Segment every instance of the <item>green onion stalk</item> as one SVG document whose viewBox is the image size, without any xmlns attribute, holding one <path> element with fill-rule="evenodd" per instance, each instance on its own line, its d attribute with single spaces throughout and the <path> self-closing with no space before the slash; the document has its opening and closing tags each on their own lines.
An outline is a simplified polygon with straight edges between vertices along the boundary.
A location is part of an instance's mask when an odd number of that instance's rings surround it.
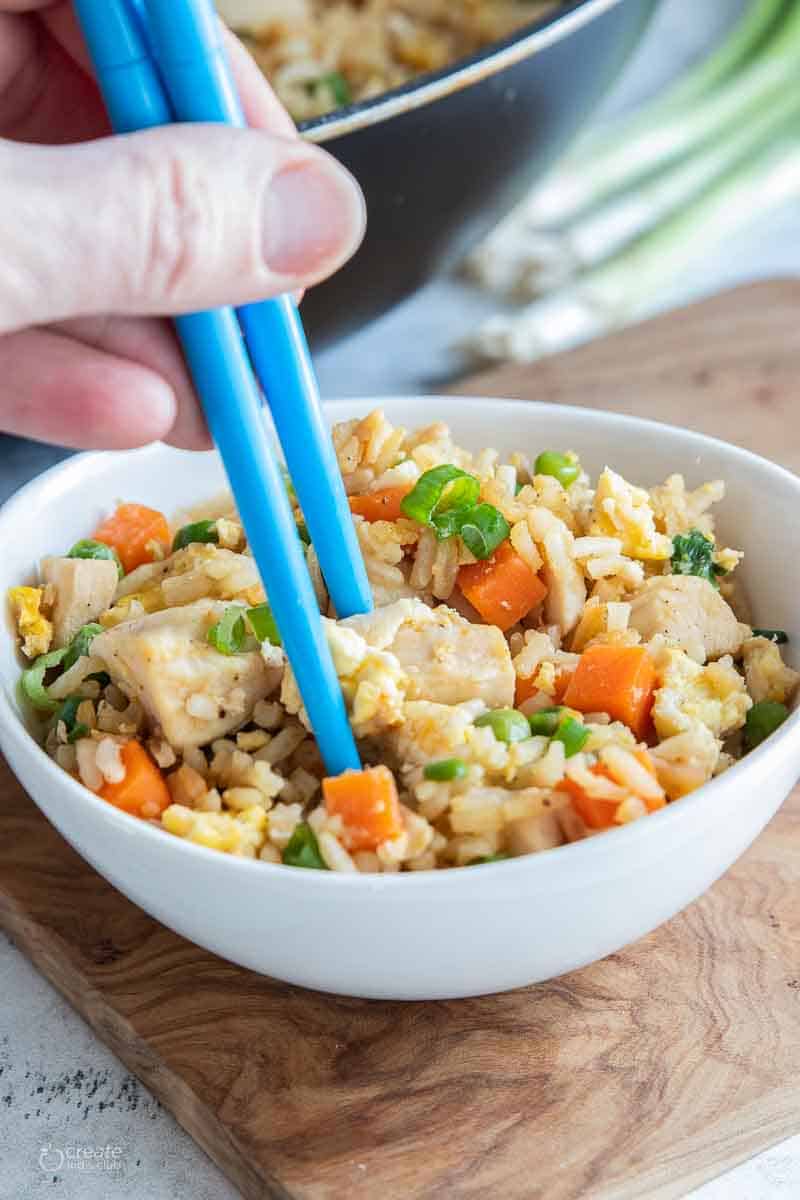
<svg viewBox="0 0 800 1200">
<path fill-rule="evenodd" d="M 550 232 L 538 230 L 534 238 L 510 229 L 496 248 L 500 259 L 492 266 L 487 264 L 493 249 L 489 248 L 483 253 L 488 267 L 487 284 L 492 290 L 523 297 L 542 295 L 613 257 L 674 213 L 691 204 L 720 178 L 779 137 L 789 125 L 800 122 L 800 86 L 771 97 L 750 119 L 724 139 L 704 146 L 701 153 L 691 156 L 622 195 L 611 198 L 564 228 Z"/>
<path fill-rule="evenodd" d="M 800 6 L 793 0 L 760 0 L 747 11 L 742 23 L 711 59 L 696 69 L 697 75 L 682 78 L 674 87 L 627 122 L 610 128 L 591 151 L 578 147 L 569 158 L 524 205 L 526 220 L 534 226 L 562 226 L 605 198 L 628 187 L 635 181 L 737 126 L 766 101 L 770 94 L 796 86 L 798 57 L 800 53 Z"/>
<path fill-rule="evenodd" d="M 471 345 L 481 356 L 524 362 L 580 344 L 657 312 L 662 291 L 715 247 L 760 216 L 788 201 L 800 199 L 800 123 L 796 120 L 783 127 L 780 135 L 756 153 L 742 156 L 700 192 L 691 203 L 681 206 L 619 252 L 565 286 L 515 312 L 493 316 L 478 332 Z"/>
</svg>

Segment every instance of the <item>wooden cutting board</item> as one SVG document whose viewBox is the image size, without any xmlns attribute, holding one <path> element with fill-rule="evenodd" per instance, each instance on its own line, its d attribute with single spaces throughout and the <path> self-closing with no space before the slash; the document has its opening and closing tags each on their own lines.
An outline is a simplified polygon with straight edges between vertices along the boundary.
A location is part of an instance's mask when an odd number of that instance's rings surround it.
<svg viewBox="0 0 800 1200">
<path fill-rule="evenodd" d="M 305 992 L 233 967 L 168 932 L 118 894 L 69 849 L 0 763 L 0 925 L 175 1116 L 247 1197 L 305 1200 L 497 1197 L 506 1200 L 656 1200 L 684 1196 L 689 1189 L 798 1129 L 800 1114 L 800 789 L 735 868 L 698 903 L 641 942 L 583 971 L 505 996 L 446 1003 L 361 1002 Z M 462 391 L 555 400 L 644 414 L 721 434 L 800 469 L 800 440 L 795 431 L 800 365 L 800 283 L 780 282 L 744 288 L 531 368 L 504 367 L 463 385 Z"/>
</svg>

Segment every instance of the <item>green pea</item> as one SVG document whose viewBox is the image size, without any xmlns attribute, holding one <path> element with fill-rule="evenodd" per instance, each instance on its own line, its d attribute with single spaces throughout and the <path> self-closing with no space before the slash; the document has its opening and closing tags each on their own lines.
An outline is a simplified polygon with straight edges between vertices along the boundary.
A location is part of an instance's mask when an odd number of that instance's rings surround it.
<svg viewBox="0 0 800 1200">
<path fill-rule="evenodd" d="M 503 708 L 484 713 L 474 721 L 475 726 L 491 728 L 497 740 L 507 743 L 513 743 L 521 741 L 531 736 L 530 726 L 527 718 L 515 709 Z"/>
<path fill-rule="evenodd" d="M 565 746 L 565 757 L 570 758 L 582 750 L 591 735 L 589 729 L 579 721 L 572 717 L 568 717 L 561 722 L 552 737 L 552 741 L 559 741 Z"/>
<path fill-rule="evenodd" d="M 580 465 L 577 460 L 555 451 L 544 451 L 537 457 L 534 468 L 534 473 L 538 475 L 547 475 L 555 477 L 566 490 L 580 475 Z"/>
<path fill-rule="evenodd" d="M 427 780 L 442 782 L 447 782 L 464 778 L 467 774 L 467 766 L 461 758 L 451 758 L 430 763 L 425 766 L 423 773 Z"/>
<path fill-rule="evenodd" d="M 564 710 L 560 707 L 549 707 L 531 714 L 528 719 L 531 733 L 535 735 L 553 737 L 564 715 Z"/>
<path fill-rule="evenodd" d="M 789 710 L 785 705 L 772 701 L 762 701 L 753 705 L 746 717 L 744 738 L 747 749 L 751 750 L 759 745 L 774 732 L 789 717 Z"/>
</svg>

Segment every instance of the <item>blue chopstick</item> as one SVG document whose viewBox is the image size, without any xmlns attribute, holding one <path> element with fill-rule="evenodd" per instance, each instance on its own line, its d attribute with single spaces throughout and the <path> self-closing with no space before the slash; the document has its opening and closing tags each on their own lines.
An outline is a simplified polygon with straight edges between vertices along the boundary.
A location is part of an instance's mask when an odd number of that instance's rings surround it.
<svg viewBox="0 0 800 1200">
<path fill-rule="evenodd" d="M 256 373 L 265 392 L 289 471 L 337 614 L 342 617 L 372 610 L 372 596 L 331 440 L 322 420 L 317 384 L 303 327 L 294 300 L 288 296 L 238 308 L 238 315 Z M 139 7 L 145 9 L 151 46 L 178 121 L 216 122 L 244 128 L 246 121 L 229 71 L 221 34 L 221 26 L 211 0 L 140 0 Z"/>
<path fill-rule="evenodd" d="M 269 599 L 325 764 L 330 775 L 361 766 L 356 748 L 282 476 L 271 451 L 260 408 L 260 396 L 236 316 L 231 308 L 179 317 L 174 321 L 214 440 L 220 452 L 258 569 L 264 582 L 269 581 Z M 172 123 L 173 112 L 133 9 L 123 0 L 76 0 L 75 6 L 114 130 L 121 133 Z"/>
</svg>

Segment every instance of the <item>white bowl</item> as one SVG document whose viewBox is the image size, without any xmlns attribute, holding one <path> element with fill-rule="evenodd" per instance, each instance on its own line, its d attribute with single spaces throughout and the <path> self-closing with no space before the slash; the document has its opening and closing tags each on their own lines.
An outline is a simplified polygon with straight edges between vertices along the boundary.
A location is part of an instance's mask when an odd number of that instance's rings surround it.
<svg viewBox="0 0 800 1200">
<path fill-rule="evenodd" d="M 135 903 L 176 932 L 225 958 L 291 983 L 351 996 L 400 999 L 453 998 L 501 991 L 547 979 L 601 958 L 651 931 L 699 896 L 739 857 L 776 811 L 800 773 L 800 742 L 797 713 L 762 747 L 698 792 L 631 825 L 565 847 L 496 864 L 412 874 L 352 877 L 241 860 L 181 841 L 116 810 L 77 784 L 48 758 L 25 729 L 16 696 L 20 667 L 10 636 L 0 638 L 0 746 L 36 804 L 80 854 Z M 443 418 L 467 447 L 536 452 L 546 447 L 575 449 L 592 474 L 609 464 L 637 483 L 651 485 L 680 470 L 692 487 L 708 479 L 724 478 L 730 489 L 720 511 L 722 539 L 746 551 L 745 574 L 758 624 L 798 631 L 795 597 L 800 596 L 800 559 L 794 522 L 800 507 L 800 479 L 743 450 L 680 429 L 588 410 L 449 397 L 337 402 L 326 409 L 331 421 L 362 414 L 381 402 L 391 420 L 410 427 Z M 225 484 L 216 456 L 185 453 L 156 445 L 137 452 L 81 455 L 47 472 L 11 499 L 0 512 L 0 591 L 31 576 L 36 560 L 83 537 L 116 498 L 140 500 L 167 511 L 209 497 Z"/>
</svg>

